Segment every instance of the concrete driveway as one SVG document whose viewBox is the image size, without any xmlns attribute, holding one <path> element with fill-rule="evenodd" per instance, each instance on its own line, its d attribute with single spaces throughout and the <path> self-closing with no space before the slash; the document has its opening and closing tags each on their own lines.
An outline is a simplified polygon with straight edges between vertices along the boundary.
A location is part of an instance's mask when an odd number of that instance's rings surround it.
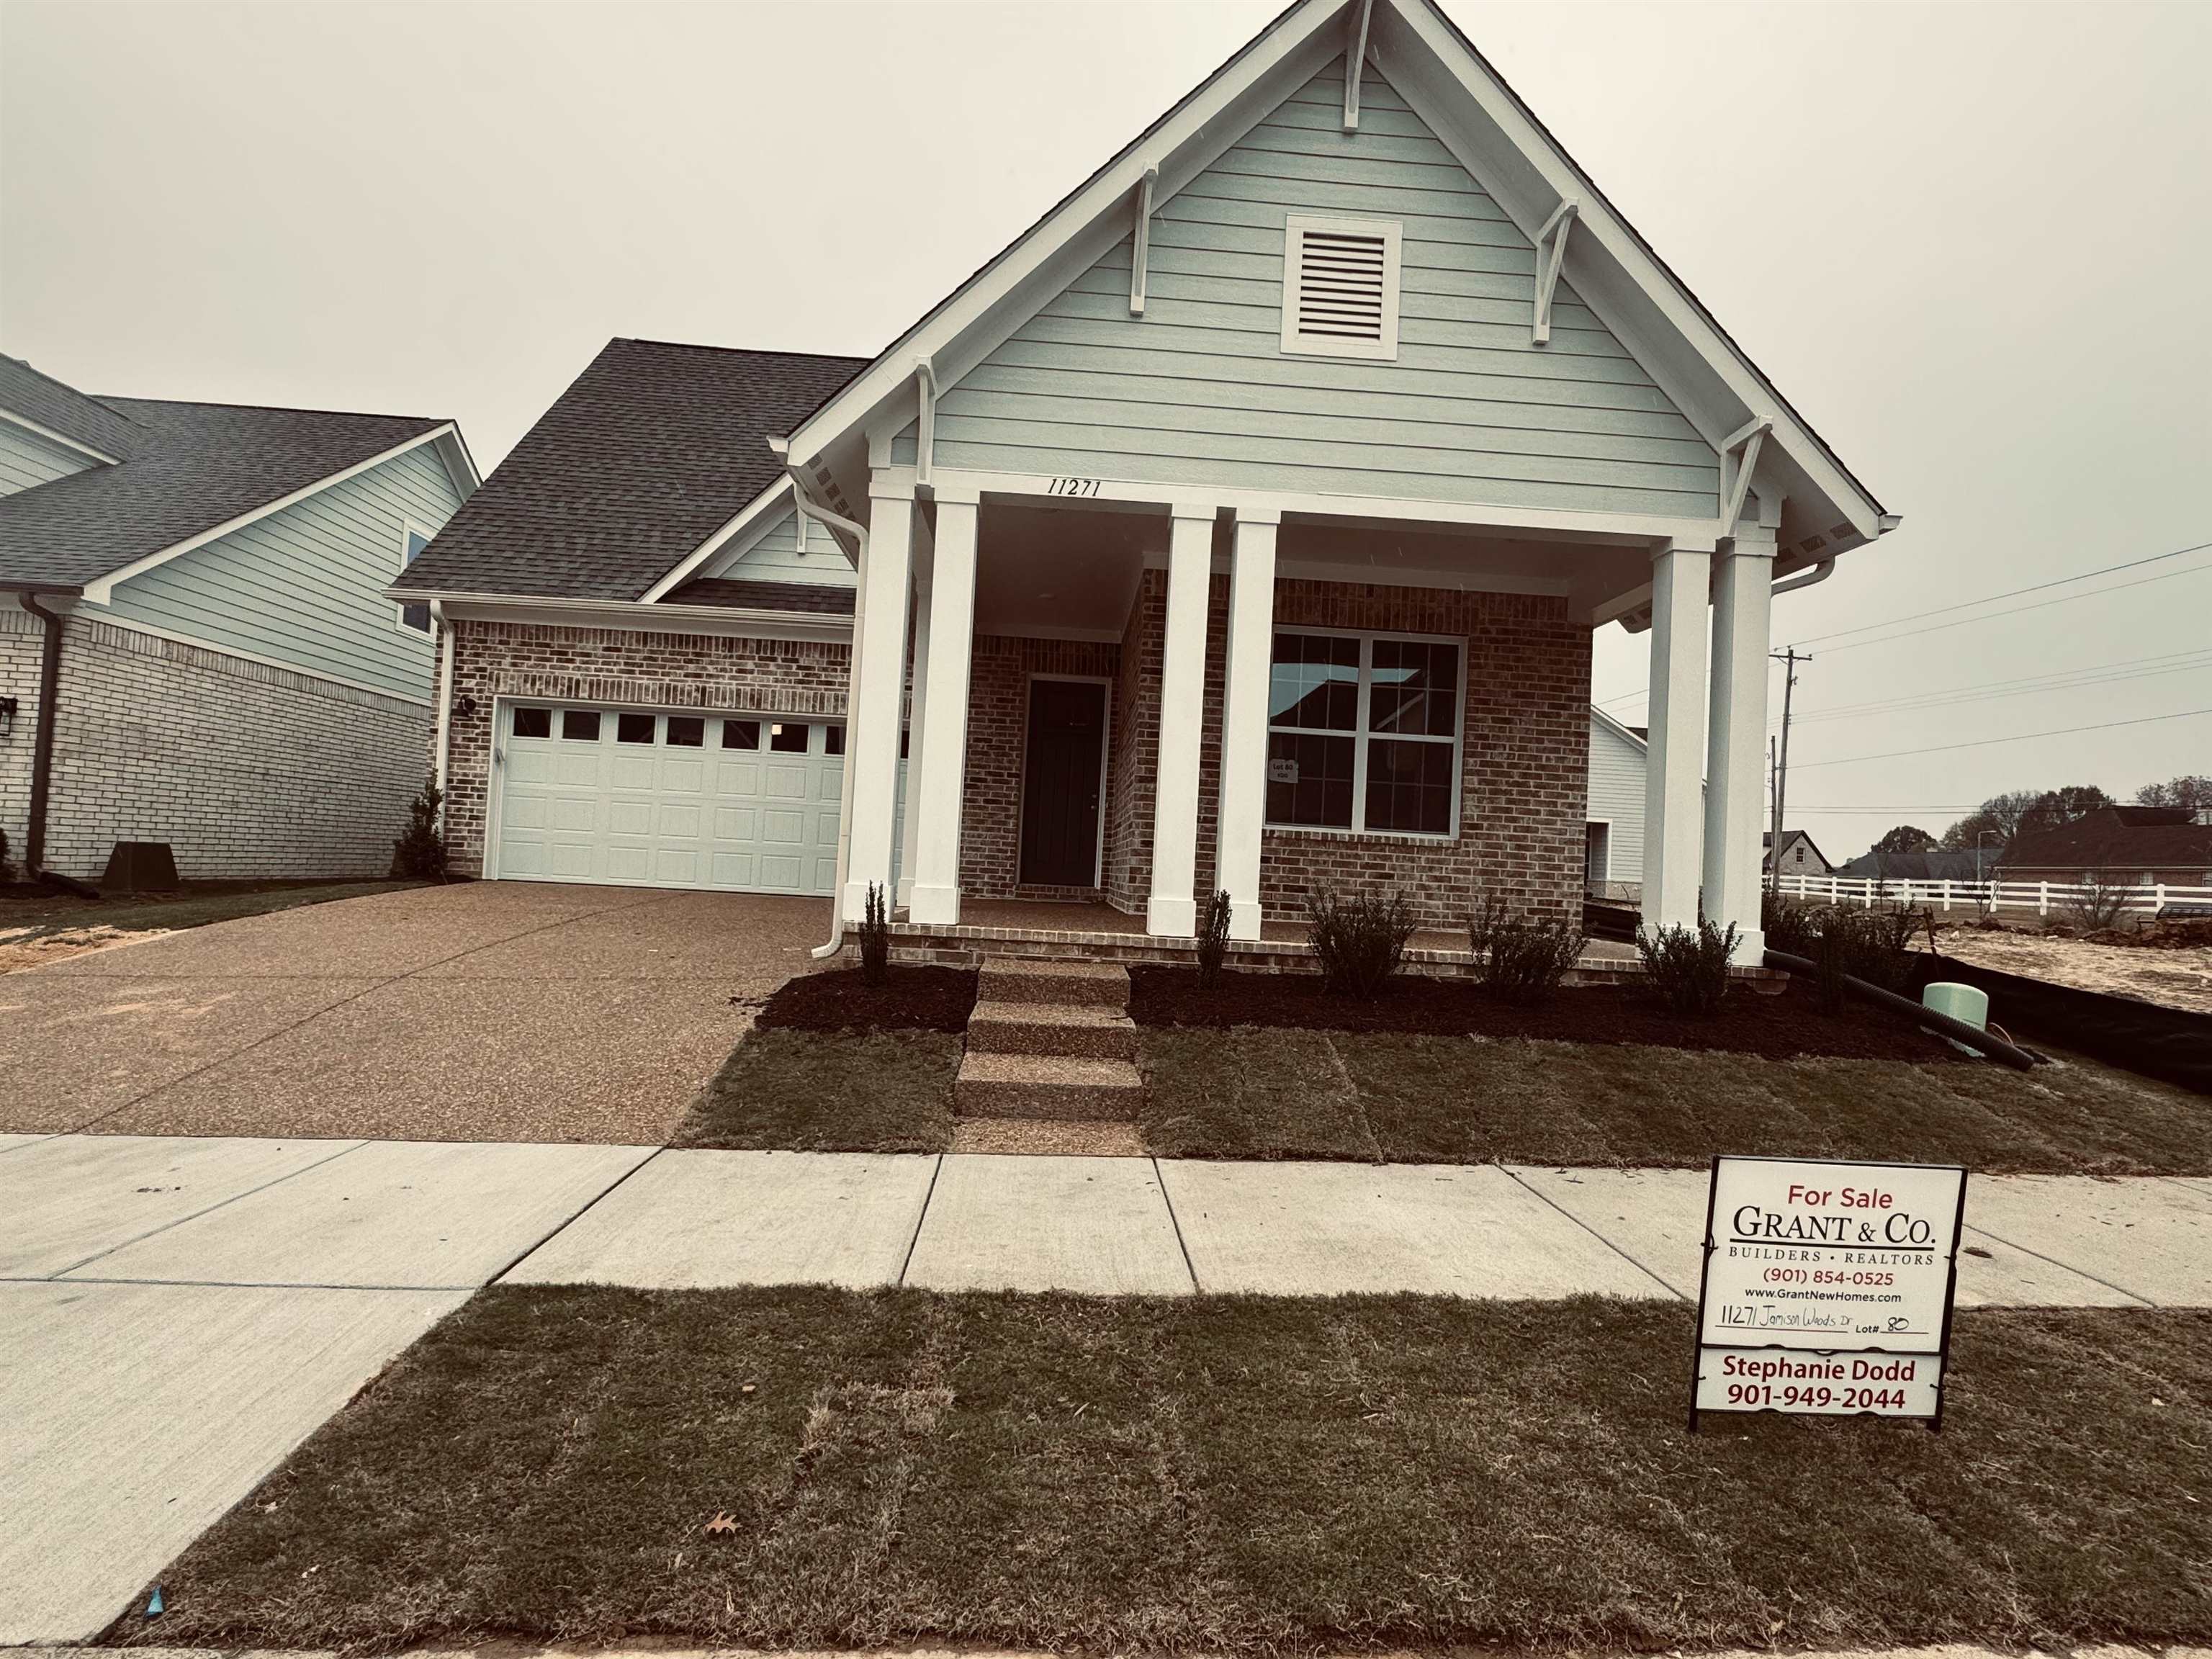
<svg viewBox="0 0 2212 1659">
<path fill-rule="evenodd" d="M 470 883 L 330 902 L 171 934 L 0 977 L 0 1131 L 659 1144 L 748 1027 L 750 1000 L 805 969 L 828 925 L 828 905 L 817 899 L 532 884 Z"/>
</svg>

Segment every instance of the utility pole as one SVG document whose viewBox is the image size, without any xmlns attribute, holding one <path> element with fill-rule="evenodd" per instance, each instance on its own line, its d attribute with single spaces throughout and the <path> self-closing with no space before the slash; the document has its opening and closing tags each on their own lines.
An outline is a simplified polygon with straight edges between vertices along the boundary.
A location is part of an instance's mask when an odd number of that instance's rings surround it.
<svg viewBox="0 0 2212 1659">
<path fill-rule="evenodd" d="M 1810 654 L 1796 653 L 1793 644 L 1784 653 L 1770 653 L 1771 659 L 1786 663 L 1784 710 L 1774 784 L 1768 879 L 1769 889 L 1778 891 L 1786 790 L 1792 696 L 1796 680 L 1796 670 L 1797 664 L 1812 660 Z"/>
</svg>

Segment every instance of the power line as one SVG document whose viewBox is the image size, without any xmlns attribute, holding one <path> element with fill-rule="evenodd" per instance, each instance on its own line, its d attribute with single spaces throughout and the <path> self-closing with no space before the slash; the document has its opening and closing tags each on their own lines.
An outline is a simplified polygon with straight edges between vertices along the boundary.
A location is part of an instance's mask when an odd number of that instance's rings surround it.
<svg viewBox="0 0 2212 1659">
<path fill-rule="evenodd" d="M 2045 732 L 1984 738 L 1973 741 L 1818 762 L 1799 763 L 1802 768 L 1829 766 L 1986 746 L 1995 744 L 2028 740 L 2152 723 L 2201 715 L 2212 715 L 2212 708 L 2209 708 Z"/>
<path fill-rule="evenodd" d="M 2070 690 L 2212 668 L 2212 651 L 2197 651 L 2133 660 L 2166 665 L 2122 672 L 2113 671 L 2133 666 L 2129 662 L 2106 664 L 1990 684 L 1985 687 L 1961 686 L 1817 710 L 1796 718 L 1799 724 L 1911 711 L 1921 708 Z"/>
<path fill-rule="evenodd" d="M 1975 617 L 1966 617 L 1920 629 L 1825 647 L 1827 654 L 1894 641 L 2024 613 L 2094 597 L 2100 597 L 2138 586 L 2212 571 L 2212 563 L 2093 590 L 2087 592 L 2066 596 Z"/>
<path fill-rule="evenodd" d="M 1901 622 L 1919 621 L 1928 617 L 2031 593 L 2212 549 L 2212 540 L 2191 546 L 1975 599 L 1838 631 L 1799 641 L 1802 645 L 1848 637 L 1855 634 L 1870 631 Z M 2099 592 L 2118 591 L 2106 588 Z"/>
</svg>

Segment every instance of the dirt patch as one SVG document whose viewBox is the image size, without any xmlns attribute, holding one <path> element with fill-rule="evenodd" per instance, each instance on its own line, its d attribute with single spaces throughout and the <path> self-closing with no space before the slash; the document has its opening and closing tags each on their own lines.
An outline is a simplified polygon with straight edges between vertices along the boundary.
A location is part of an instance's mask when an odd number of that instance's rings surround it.
<svg viewBox="0 0 2212 1659">
<path fill-rule="evenodd" d="M 1587 1044 L 1633 1044 L 1786 1058 L 1805 1056 L 1943 1062 L 1960 1057 L 1948 1044 L 1893 1017 L 1854 1008 L 1840 1017 L 1825 1013 L 1809 991 L 1793 983 L 1779 996 L 1759 995 L 1737 988 L 1710 1019 L 1685 1020 L 1671 1016 L 1649 991 L 1631 986 L 1563 988 L 1545 1004 L 1528 1008 L 1508 1004 L 1466 981 L 1409 975 L 1395 979 L 1372 1003 L 1332 997 L 1315 975 L 1227 972 L 1214 990 L 1201 990 L 1194 969 L 1132 967 L 1130 1014 L 1140 1026 L 1209 1029 L 1249 1027 L 1540 1039 Z"/>
<path fill-rule="evenodd" d="M 0 929 L 0 975 L 33 968 L 123 943 L 161 937 L 166 930 L 137 931 L 102 926 L 51 932 L 31 928 Z"/>
<path fill-rule="evenodd" d="M 894 965 L 883 986 L 869 986 L 858 968 L 797 976 L 769 996 L 756 1019 L 757 1028 L 836 1031 L 907 1030 L 964 1031 L 976 1000 L 979 975 L 975 970 L 938 966 Z"/>
<path fill-rule="evenodd" d="M 2191 944 L 2162 929 L 2158 938 L 2118 943 L 2109 940 L 2066 938 L 2046 933 L 1954 928 L 1940 930 L 1936 936 L 1942 952 L 1965 963 L 2071 988 L 2118 996 L 2189 1012 L 2212 1013 L 2212 944 Z"/>
</svg>

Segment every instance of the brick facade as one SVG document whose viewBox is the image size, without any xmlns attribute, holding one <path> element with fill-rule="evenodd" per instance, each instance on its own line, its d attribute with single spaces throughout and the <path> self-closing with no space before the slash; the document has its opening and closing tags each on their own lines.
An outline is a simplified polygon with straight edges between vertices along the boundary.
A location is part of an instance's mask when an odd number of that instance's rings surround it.
<svg viewBox="0 0 2212 1659">
<path fill-rule="evenodd" d="M 1052 641 L 984 635 L 974 640 L 961 848 L 962 891 L 976 897 L 1096 897 L 1097 889 L 1024 886 L 1018 882 L 1019 843 L 1030 679 L 1036 675 L 1116 679 L 1121 647 L 1108 642 Z M 1115 769 L 1127 741 L 1109 689 L 1109 799 Z M 1112 822 L 1109 811 L 1105 867 L 1113 868 Z"/>
<path fill-rule="evenodd" d="M 410 798 L 422 787 L 432 714 L 428 706 L 80 617 L 66 623 L 44 855 L 47 867 L 84 879 L 98 878 L 117 840 L 163 841 L 171 846 L 179 874 L 187 880 L 383 876 Z M 19 698 L 19 714 L 0 745 L 0 821 L 18 864 L 24 850 L 41 642 L 39 623 L 21 611 L 0 614 L 0 693 Z"/>
<path fill-rule="evenodd" d="M 843 643 L 744 639 L 607 629 L 459 621 L 453 632 L 453 710 L 450 722 L 446 823 L 449 861 L 456 873 L 479 875 L 483 866 L 495 698 L 517 696 L 655 708 L 723 710 L 820 718 L 844 714 L 850 652 Z"/>
</svg>

